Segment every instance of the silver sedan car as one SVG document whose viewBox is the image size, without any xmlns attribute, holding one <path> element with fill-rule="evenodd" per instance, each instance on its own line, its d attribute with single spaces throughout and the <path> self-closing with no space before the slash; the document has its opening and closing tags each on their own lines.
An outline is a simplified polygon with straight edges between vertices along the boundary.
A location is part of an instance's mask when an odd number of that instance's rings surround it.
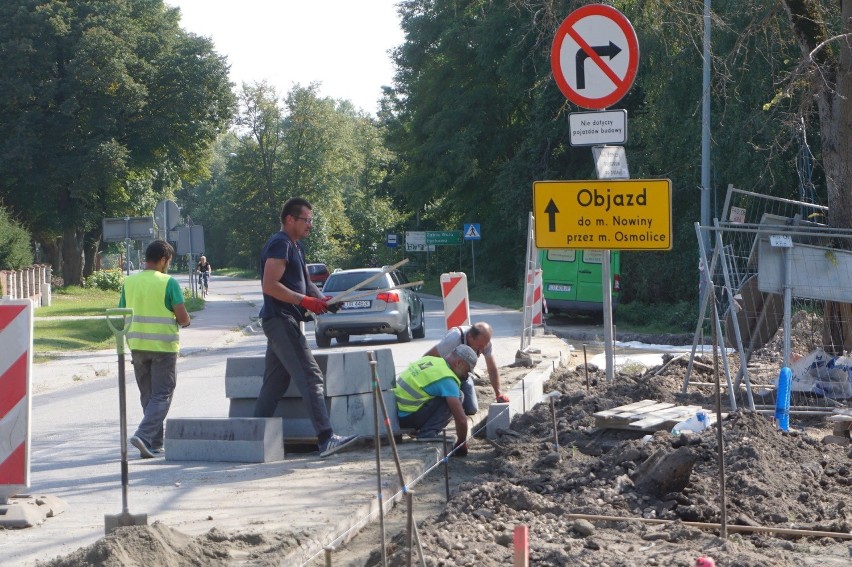
<svg viewBox="0 0 852 567">
<path fill-rule="evenodd" d="M 415 338 L 425 338 L 425 327 L 424 304 L 413 288 L 396 288 L 410 282 L 401 271 L 387 268 L 367 268 L 348 270 L 335 270 L 326 281 L 322 290 L 324 295 L 333 297 L 378 274 L 376 278 L 346 296 L 352 296 L 351 300 L 343 300 L 337 312 L 316 316 L 315 337 L 319 348 L 329 347 L 333 337 L 340 344 L 347 344 L 351 335 L 378 334 L 394 334 L 399 342 L 407 342 Z"/>
</svg>

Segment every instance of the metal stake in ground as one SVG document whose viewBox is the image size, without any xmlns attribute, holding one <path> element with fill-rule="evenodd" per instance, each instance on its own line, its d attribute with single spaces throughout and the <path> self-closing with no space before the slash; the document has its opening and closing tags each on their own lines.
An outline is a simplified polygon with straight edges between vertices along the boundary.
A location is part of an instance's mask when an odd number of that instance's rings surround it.
<svg viewBox="0 0 852 567">
<path fill-rule="evenodd" d="M 383 567 L 387 566 L 386 534 L 384 520 L 384 499 L 382 491 L 381 462 L 381 442 L 379 430 L 380 411 L 378 398 L 381 396 L 381 389 L 377 381 L 377 362 L 374 357 L 374 351 L 367 351 L 367 354 L 373 380 L 372 387 L 373 391 L 374 411 L 374 436 L 377 478 L 377 491 L 379 510 L 380 529 L 381 541 L 381 563 Z"/>
<path fill-rule="evenodd" d="M 377 365 L 372 363 L 375 362 L 373 351 L 368 351 L 368 358 L 370 362 L 372 377 L 373 388 L 379 403 L 381 410 L 388 439 L 397 472 L 399 482 L 407 496 L 408 508 L 409 514 L 412 519 L 409 525 L 409 533 L 407 540 L 410 546 L 413 539 L 417 541 L 419 555 L 422 565 L 426 566 L 423 550 L 417 530 L 416 524 L 413 520 L 413 493 L 408 486 L 403 472 L 392 429 L 387 408 L 380 390 L 380 382 L 377 373 Z"/>
<path fill-rule="evenodd" d="M 559 445 L 555 405 L 555 399 L 561 397 L 561 393 L 555 390 L 548 393 L 545 397 L 549 398 L 552 420 L 554 445 L 559 461 L 561 461 L 561 455 Z"/>
<path fill-rule="evenodd" d="M 130 514 L 128 506 L 128 472 L 127 449 L 126 400 L 125 373 L 125 340 L 129 324 L 129 320 L 133 314 L 133 310 L 126 308 L 106 309 L 106 319 L 109 327 L 115 336 L 118 358 L 119 378 L 119 401 L 121 457 L 122 507 L 122 512 L 117 515 L 105 515 L 105 533 L 109 534 L 118 527 L 140 525 L 147 525 L 147 514 Z M 111 317 L 116 317 L 116 323 L 121 316 L 121 328 L 115 326 Z"/>
</svg>

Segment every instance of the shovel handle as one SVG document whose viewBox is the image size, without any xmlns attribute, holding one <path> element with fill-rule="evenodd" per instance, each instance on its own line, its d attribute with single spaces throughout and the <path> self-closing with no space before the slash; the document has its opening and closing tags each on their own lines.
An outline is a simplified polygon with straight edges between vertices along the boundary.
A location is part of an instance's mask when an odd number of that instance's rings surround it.
<svg viewBox="0 0 852 567">
<path fill-rule="evenodd" d="M 128 329 L 128 318 L 132 318 L 133 313 L 133 309 L 129 308 L 110 308 L 106 310 L 106 320 L 109 327 L 115 336 L 116 340 L 118 354 L 124 354 L 125 337 Z M 121 319 L 121 327 L 116 326 L 119 316 Z"/>
</svg>

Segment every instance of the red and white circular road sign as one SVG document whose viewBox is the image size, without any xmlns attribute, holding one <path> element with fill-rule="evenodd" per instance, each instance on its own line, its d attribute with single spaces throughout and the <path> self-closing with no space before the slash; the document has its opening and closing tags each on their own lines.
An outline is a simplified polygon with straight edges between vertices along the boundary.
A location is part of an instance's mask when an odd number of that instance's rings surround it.
<svg viewBox="0 0 852 567">
<path fill-rule="evenodd" d="M 551 67 L 558 87 L 569 100 L 582 108 L 593 109 L 605 109 L 616 103 L 629 91 L 637 74 L 639 58 L 639 50 L 637 36 L 631 24 L 623 14 L 614 8 L 601 4 L 592 4 L 580 8 L 571 13 L 558 28 L 553 41 L 551 55 Z"/>
</svg>

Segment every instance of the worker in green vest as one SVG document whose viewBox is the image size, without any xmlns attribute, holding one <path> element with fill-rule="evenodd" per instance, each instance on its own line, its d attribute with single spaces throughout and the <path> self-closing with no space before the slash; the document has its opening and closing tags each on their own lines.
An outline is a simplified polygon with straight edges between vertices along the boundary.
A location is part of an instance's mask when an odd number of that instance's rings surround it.
<svg viewBox="0 0 852 567">
<path fill-rule="evenodd" d="M 439 432 L 447 426 L 452 418 L 455 422 L 457 438 L 453 454 L 457 456 L 465 456 L 467 452 L 466 440 L 468 431 L 467 420 L 462 401 L 461 382 L 475 366 L 477 362 L 477 354 L 470 346 L 462 344 L 457 346 L 444 357 L 426 356 L 410 364 L 397 380 L 397 385 L 393 390 L 397 406 L 399 424 L 401 428 L 415 429 L 417 441 L 440 440 Z"/>
<path fill-rule="evenodd" d="M 167 241 L 155 240 L 147 247 L 145 255 L 146 269 L 125 279 L 118 306 L 133 309 L 133 315 L 126 335 L 143 410 L 143 418 L 134 434 L 130 439 L 130 443 L 139 450 L 141 458 L 152 458 L 163 450 L 164 424 L 176 385 L 176 363 L 179 350 L 179 327 L 189 327 L 190 317 L 184 305 L 183 293 L 177 281 L 166 273 L 175 251 Z"/>
</svg>

